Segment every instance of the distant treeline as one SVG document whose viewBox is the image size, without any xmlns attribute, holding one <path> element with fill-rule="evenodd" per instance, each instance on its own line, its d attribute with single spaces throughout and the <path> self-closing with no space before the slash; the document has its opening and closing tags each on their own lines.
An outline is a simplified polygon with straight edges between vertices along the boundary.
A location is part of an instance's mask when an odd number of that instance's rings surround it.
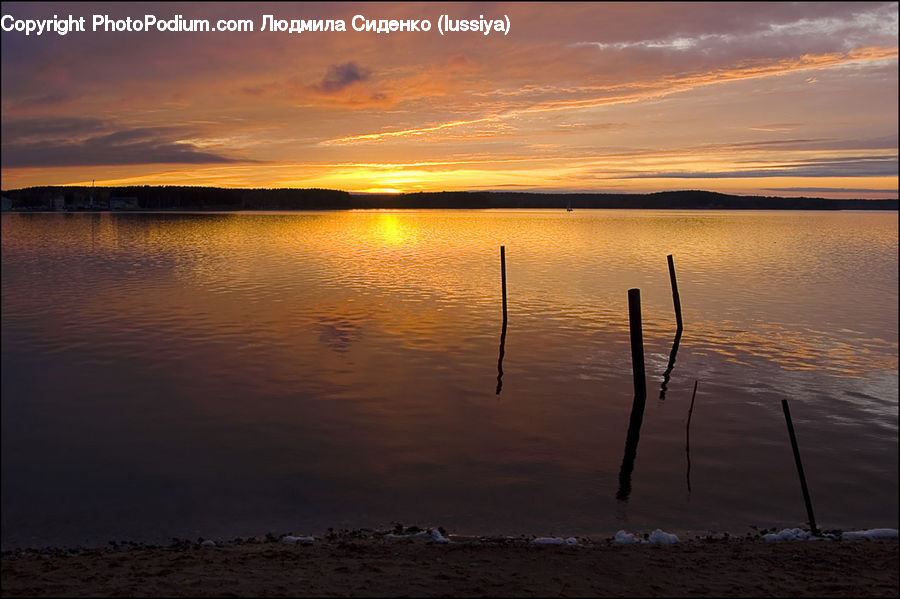
<svg viewBox="0 0 900 599">
<path fill-rule="evenodd" d="M 487 192 L 446 192 L 391 194 L 353 194 L 342 191 L 319 189 L 241 189 L 177 186 L 133 186 L 127 187 L 35 187 L 2 192 L 5 210 L 76 210 L 99 209 L 182 210 L 278 210 L 447 208 L 472 209 L 503 208 L 550 208 L 665 209 L 781 209 L 804 210 L 855 210 L 859 209 L 898 210 L 898 199 L 876 200 L 851 199 L 845 200 L 800 197 L 742 196 L 703 191 L 670 191 L 645 194 L 569 193 Z"/>
</svg>

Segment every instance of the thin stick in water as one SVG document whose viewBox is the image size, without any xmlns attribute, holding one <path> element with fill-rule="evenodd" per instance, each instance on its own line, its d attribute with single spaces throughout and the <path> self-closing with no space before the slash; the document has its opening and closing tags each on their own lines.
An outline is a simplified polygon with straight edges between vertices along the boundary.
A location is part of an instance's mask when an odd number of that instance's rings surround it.
<svg viewBox="0 0 900 599">
<path fill-rule="evenodd" d="M 794 430 L 787 400 L 783 398 L 782 406 L 788 430 L 802 491 L 810 525 L 812 534 L 817 535 L 819 534 L 816 524 L 810 497 Z"/>
</svg>

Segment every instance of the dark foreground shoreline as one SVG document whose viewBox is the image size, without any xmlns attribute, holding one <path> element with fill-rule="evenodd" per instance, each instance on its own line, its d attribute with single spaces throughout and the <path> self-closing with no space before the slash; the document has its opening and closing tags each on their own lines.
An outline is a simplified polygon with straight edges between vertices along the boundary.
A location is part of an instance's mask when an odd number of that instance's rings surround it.
<svg viewBox="0 0 900 599">
<path fill-rule="evenodd" d="M 165 547 L 135 546 L 128 548 L 4 552 L 2 559 L 2 596 L 401 596 L 570 596 L 665 597 L 698 596 L 720 597 L 765 596 L 818 597 L 896 597 L 898 593 L 898 541 L 890 540 L 766 542 L 759 538 L 711 538 L 686 541 L 671 545 L 615 545 L 609 540 L 578 539 L 578 544 L 542 545 L 529 538 L 476 538 L 450 537 L 450 543 L 439 543 L 429 536 L 392 537 L 357 534 L 332 536 L 307 543 L 287 543 L 273 536 L 235 540 L 214 545 L 183 541 Z"/>
</svg>

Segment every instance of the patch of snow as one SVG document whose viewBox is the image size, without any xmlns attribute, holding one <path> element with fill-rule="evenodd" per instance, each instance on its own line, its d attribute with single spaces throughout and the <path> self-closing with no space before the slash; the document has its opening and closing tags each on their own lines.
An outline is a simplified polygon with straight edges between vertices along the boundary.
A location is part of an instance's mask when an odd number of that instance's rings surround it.
<svg viewBox="0 0 900 599">
<path fill-rule="evenodd" d="M 640 543 L 640 540 L 636 538 L 632 534 L 628 533 L 623 530 L 619 530 L 615 536 L 614 543 L 619 544 L 631 544 Z"/>
<path fill-rule="evenodd" d="M 533 543 L 537 544 L 548 545 L 562 545 L 566 543 L 564 539 L 560 537 L 539 537 L 534 539 Z"/>
<path fill-rule="evenodd" d="M 450 540 L 443 536 L 439 530 L 435 529 L 431 529 L 430 535 L 433 540 L 438 543 L 449 543 Z"/>
<path fill-rule="evenodd" d="M 674 534 L 667 533 L 659 529 L 655 529 L 649 538 L 649 542 L 653 544 L 674 544 L 679 542 L 678 537 Z"/>
<path fill-rule="evenodd" d="M 641 539 L 623 530 L 617 532 L 613 542 L 620 545 L 633 544 L 674 544 L 679 542 L 678 537 L 674 534 L 666 533 L 660 529 L 656 529 L 650 534 L 649 539 Z"/>
<path fill-rule="evenodd" d="M 864 539 L 873 540 L 898 539 L 898 529 L 881 528 L 862 531 L 849 531 L 842 534 L 842 540 L 860 540 Z"/>
<path fill-rule="evenodd" d="M 799 541 L 807 540 L 811 537 L 811 532 L 796 528 L 791 529 L 784 529 L 778 533 L 773 533 L 767 534 L 763 537 L 766 542 L 776 542 Z"/>
<path fill-rule="evenodd" d="M 451 541 L 447 538 L 437 529 L 427 529 L 429 530 L 424 530 L 411 534 L 401 534 L 389 533 L 383 536 L 387 539 L 407 539 L 427 537 L 438 543 L 450 543 Z"/>
</svg>

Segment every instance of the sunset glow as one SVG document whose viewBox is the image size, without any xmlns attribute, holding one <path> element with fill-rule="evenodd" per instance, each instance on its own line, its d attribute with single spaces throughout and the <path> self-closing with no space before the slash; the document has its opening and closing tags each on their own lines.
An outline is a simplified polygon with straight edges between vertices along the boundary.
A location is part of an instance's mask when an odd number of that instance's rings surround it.
<svg viewBox="0 0 900 599">
<path fill-rule="evenodd" d="M 379 193 L 452 190 L 631 192 L 696 189 L 742 194 L 847 198 L 896 198 L 898 185 L 898 7 L 896 3 L 677 3 L 323 4 L 115 4 L 3 3 L 3 14 L 15 20 L 86 17 L 86 32 L 30 34 L 14 30 L 2 32 L 2 189 L 41 185 L 203 185 L 226 187 L 317 187 Z M 103 32 L 90 29 L 93 14 L 138 18 L 151 13 L 162 18 L 253 20 L 253 32 Z M 265 14 L 282 19 L 343 19 L 348 31 L 259 31 Z M 352 29 L 355 14 L 371 19 L 427 19 L 436 26 L 430 31 L 380 33 Z M 510 19 L 510 33 L 437 32 L 440 14 L 462 19 Z"/>
</svg>

